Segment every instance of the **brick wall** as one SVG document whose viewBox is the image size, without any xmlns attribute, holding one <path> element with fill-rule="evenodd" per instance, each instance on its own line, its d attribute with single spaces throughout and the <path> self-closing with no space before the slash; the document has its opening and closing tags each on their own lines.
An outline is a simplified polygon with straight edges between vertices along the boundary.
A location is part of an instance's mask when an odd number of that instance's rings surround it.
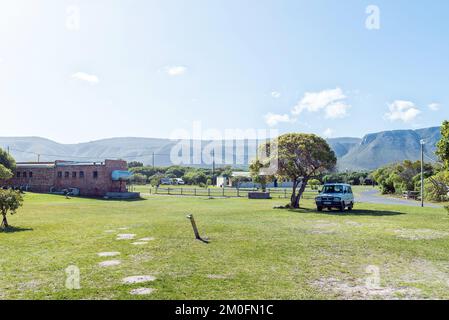
<svg viewBox="0 0 449 320">
<path fill-rule="evenodd" d="M 28 186 L 30 191 L 37 192 L 50 192 L 51 187 L 55 191 L 60 191 L 69 188 L 79 188 L 81 196 L 103 196 L 108 192 L 126 192 L 126 181 L 112 181 L 111 175 L 114 170 L 127 170 L 127 165 L 126 161 L 116 160 L 107 160 L 103 163 L 89 164 L 75 164 L 62 161 L 56 161 L 54 165 L 50 165 L 47 167 L 39 167 L 35 164 L 18 164 L 13 178 L 0 184 L 11 186 Z"/>
</svg>

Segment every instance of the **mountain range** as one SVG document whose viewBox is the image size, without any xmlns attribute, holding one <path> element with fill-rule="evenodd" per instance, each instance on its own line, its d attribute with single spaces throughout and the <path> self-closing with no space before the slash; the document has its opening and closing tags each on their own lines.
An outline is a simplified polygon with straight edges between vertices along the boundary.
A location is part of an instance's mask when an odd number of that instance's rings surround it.
<svg viewBox="0 0 449 320">
<path fill-rule="evenodd" d="M 0 147 L 9 148 L 10 152 L 18 162 L 31 161 L 48 161 L 61 160 L 84 161 L 102 161 L 106 159 L 124 159 L 128 161 L 139 161 L 149 165 L 153 165 L 153 153 L 155 166 L 167 166 L 172 164 L 170 152 L 179 142 L 168 139 L 146 138 L 112 138 L 76 144 L 61 144 L 48 139 L 37 137 L 0 137 Z M 439 126 L 416 130 L 395 130 L 368 134 L 361 138 L 355 138 L 347 137 L 326 139 L 336 154 L 338 161 L 338 167 L 339 171 L 352 170 L 372 170 L 384 165 L 401 161 L 406 159 L 415 160 L 420 159 L 420 140 L 425 140 L 425 152 L 427 160 L 435 159 L 436 144 L 441 137 Z M 238 146 L 234 146 L 224 143 L 223 154 L 230 155 L 235 159 L 240 157 L 239 165 L 233 165 L 239 167 L 247 167 L 248 160 L 254 158 L 257 144 L 256 140 L 249 140 Z M 196 152 L 200 153 L 211 141 L 197 141 L 188 147 L 192 155 Z M 211 165 L 203 162 L 195 165 L 202 166 Z M 217 165 L 220 164 L 216 153 Z"/>
</svg>

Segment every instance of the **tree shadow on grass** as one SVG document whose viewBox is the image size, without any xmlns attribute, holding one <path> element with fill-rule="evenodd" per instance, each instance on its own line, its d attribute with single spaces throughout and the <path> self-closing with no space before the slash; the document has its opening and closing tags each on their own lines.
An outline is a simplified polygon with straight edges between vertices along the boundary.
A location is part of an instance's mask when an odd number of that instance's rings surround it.
<svg viewBox="0 0 449 320">
<path fill-rule="evenodd" d="M 125 198 L 119 199 L 121 198 L 109 198 L 107 199 L 103 197 L 96 197 L 80 196 L 76 196 L 74 197 L 66 198 L 66 200 L 77 199 L 84 199 L 93 200 L 113 202 L 133 202 L 146 201 L 147 199 L 142 197 L 136 198 L 131 198 L 129 199 Z"/>
<path fill-rule="evenodd" d="M 12 233 L 28 231 L 33 231 L 33 229 L 31 228 L 24 228 L 18 227 L 10 226 L 6 228 L 0 228 L 0 233 Z"/>
<path fill-rule="evenodd" d="M 335 210 L 330 211 L 324 210 L 320 212 L 315 209 L 303 208 L 297 209 L 288 209 L 288 211 L 298 213 L 309 213 L 326 215 L 347 216 L 389 216 L 402 215 L 407 213 L 394 211 L 384 210 L 368 210 L 354 209 L 350 211 L 346 210 L 343 212 Z"/>
</svg>

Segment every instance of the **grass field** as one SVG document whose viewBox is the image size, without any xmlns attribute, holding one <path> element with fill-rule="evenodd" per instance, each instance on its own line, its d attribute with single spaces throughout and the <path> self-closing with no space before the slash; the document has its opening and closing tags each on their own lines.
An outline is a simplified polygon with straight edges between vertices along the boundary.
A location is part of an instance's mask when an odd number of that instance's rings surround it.
<svg viewBox="0 0 449 320">
<path fill-rule="evenodd" d="M 408 298 L 412 299 L 449 298 L 449 217 L 443 209 L 358 204 L 354 212 L 314 212 L 311 195 L 303 203 L 303 209 L 293 211 L 272 209 L 274 205 L 286 204 L 284 199 L 262 200 L 250 200 L 242 198 L 212 199 L 198 197 L 150 196 L 144 200 L 131 202 L 109 201 L 34 194 L 25 195 L 25 204 L 16 216 L 9 216 L 9 223 L 17 228 L 12 232 L 0 232 L 2 253 L 0 257 L 0 299 L 317 299 L 348 298 L 375 299 Z M 70 264 L 79 267 L 81 276 L 81 290 L 65 289 L 66 269 Z M 201 233 L 209 237 L 212 243 L 206 244 L 194 240 L 190 223 L 186 218 L 186 213 L 193 213 Z M 132 245 L 133 240 L 115 240 L 118 233 L 136 233 L 136 239 L 153 236 L 155 240 L 139 246 Z M 157 278 L 154 282 L 130 285 L 122 284 L 122 278 L 136 275 L 152 275 Z M 130 295 L 130 290 L 147 286 L 156 290 L 151 295 L 141 296 Z M 98 265 L 102 260 L 121 259 L 119 266 L 102 267 Z M 112 258 L 100 258 L 96 253 L 116 250 L 122 255 Z M 380 277 L 380 288 L 365 285 L 378 273 Z"/>
</svg>

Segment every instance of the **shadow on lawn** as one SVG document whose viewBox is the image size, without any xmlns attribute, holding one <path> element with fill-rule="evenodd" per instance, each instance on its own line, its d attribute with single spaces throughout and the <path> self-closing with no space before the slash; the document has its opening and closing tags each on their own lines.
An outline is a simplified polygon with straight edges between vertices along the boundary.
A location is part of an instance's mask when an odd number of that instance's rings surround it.
<svg viewBox="0 0 449 320">
<path fill-rule="evenodd" d="M 367 210 L 353 209 L 352 211 L 348 211 L 346 210 L 343 212 L 335 210 L 330 211 L 324 210 L 320 212 L 319 212 L 315 209 L 302 208 L 298 209 L 289 209 L 289 211 L 299 213 L 310 213 L 327 215 L 350 216 L 388 216 L 401 215 L 406 214 L 402 212 L 383 210 L 382 211 L 376 210 Z"/>
<path fill-rule="evenodd" d="M 10 227 L 4 228 L 0 228 L 0 233 L 11 233 L 27 231 L 33 231 L 33 229 L 31 228 L 25 228 L 9 226 Z"/>
</svg>

